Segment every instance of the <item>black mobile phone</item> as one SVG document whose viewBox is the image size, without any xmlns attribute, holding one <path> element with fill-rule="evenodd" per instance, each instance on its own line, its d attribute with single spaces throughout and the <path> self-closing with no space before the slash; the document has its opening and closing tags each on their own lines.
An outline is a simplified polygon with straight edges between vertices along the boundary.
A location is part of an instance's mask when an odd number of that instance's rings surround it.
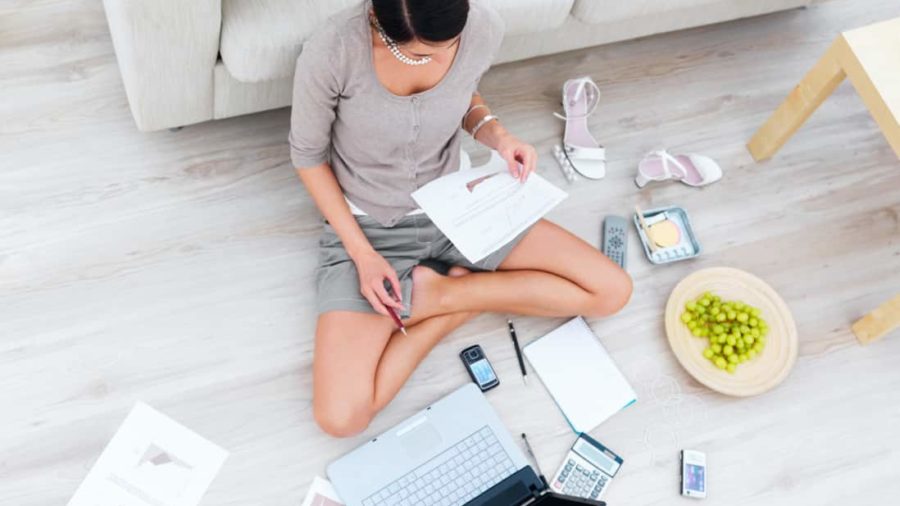
<svg viewBox="0 0 900 506">
<path fill-rule="evenodd" d="M 469 374 L 472 379 L 478 386 L 482 392 L 489 390 L 499 385 L 499 380 L 483 350 L 479 345 L 474 345 L 465 349 L 460 352 L 460 357 Z"/>
</svg>

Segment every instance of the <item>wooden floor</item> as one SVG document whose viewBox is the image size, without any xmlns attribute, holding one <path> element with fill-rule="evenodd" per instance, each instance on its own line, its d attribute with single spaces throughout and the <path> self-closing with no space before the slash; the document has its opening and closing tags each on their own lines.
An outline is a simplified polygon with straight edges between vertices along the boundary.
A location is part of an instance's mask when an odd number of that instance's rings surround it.
<svg viewBox="0 0 900 506">
<path fill-rule="evenodd" d="M 288 109 L 189 127 L 179 132 L 138 133 L 132 124 L 100 3 L 93 0 L 10 0 L 0 8 L 0 505 L 64 505 L 134 402 L 143 400 L 232 451 L 203 504 L 297 506 L 313 476 L 324 474 L 325 463 L 467 381 L 456 352 L 471 342 L 484 345 L 504 384 L 488 396 L 512 432 L 528 432 L 545 473 L 554 471 L 573 436 L 539 383 L 523 388 L 500 314 L 479 317 L 441 343 L 364 437 L 334 440 L 318 432 L 310 412 L 314 288 L 312 278 L 319 227 L 316 210 L 288 164 Z M 620 315 L 591 323 L 638 392 L 639 402 L 593 432 L 626 460 L 607 497 L 612 505 L 689 504 L 677 496 L 678 449 L 707 451 L 710 463 L 710 505 L 886 505 L 900 497 L 900 335 L 860 348 L 849 331 L 850 323 L 900 290 L 900 165 L 850 86 L 845 83 L 771 162 L 756 166 L 742 145 L 839 31 L 900 15 L 900 5 L 891 0 L 838 0 L 815 7 L 501 66 L 484 78 L 482 92 L 511 130 L 539 146 L 543 174 L 559 185 L 565 184 L 548 151 L 561 135 L 562 123 L 553 117 L 562 80 L 589 73 L 605 93 L 591 128 L 610 150 L 608 178 L 567 187 L 572 195 L 550 217 L 596 244 L 603 215 L 628 213 L 632 206 L 679 204 L 689 209 L 705 253 L 697 261 L 661 267 L 648 265 L 631 235 L 630 271 L 636 281 L 633 300 Z M 664 341 L 661 309 L 675 282 L 698 268 L 721 265 L 740 267 L 761 276 L 779 291 L 795 314 L 801 339 L 800 358 L 784 385 L 758 398 L 734 399 L 712 393 L 685 375 Z M 712 155 L 725 167 L 724 180 L 702 191 L 666 183 L 638 191 L 631 181 L 636 161 L 646 151 L 663 146 Z M 528 342 L 561 322 L 552 319 L 518 318 L 520 337 Z"/>
</svg>

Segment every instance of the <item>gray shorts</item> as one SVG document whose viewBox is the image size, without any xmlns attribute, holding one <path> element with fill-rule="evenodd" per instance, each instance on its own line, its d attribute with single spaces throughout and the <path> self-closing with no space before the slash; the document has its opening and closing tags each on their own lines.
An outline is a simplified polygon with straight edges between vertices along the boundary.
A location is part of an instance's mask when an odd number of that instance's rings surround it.
<svg viewBox="0 0 900 506">
<path fill-rule="evenodd" d="M 403 319 L 409 317 L 412 287 L 412 270 L 422 259 L 435 259 L 451 265 L 461 266 L 476 271 L 494 271 L 528 231 L 523 232 L 506 245 L 479 262 L 471 263 L 461 253 L 424 213 L 405 217 L 392 227 L 384 227 L 369 216 L 356 216 L 359 225 L 374 249 L 386 259 L 396 271 L 401 282 L 402 298 L 407 310 L 400 314 Z M 325 221 L 319 243 L 319 256 L 316 274 L 318 312 L 345 311 L 376 313 L 369 302 L 361 295 L 357 269 L 331 225 Z"/>
</svg>

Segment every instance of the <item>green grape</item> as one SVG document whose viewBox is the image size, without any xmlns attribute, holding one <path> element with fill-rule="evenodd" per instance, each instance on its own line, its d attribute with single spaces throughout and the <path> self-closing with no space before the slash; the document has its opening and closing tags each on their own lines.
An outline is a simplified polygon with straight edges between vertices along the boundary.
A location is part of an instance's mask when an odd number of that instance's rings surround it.
<svg viewBox="0 0 900 506">
<path fill-rule="evenodd" d="M 679 317 L 694 336 L 708 339 L 708 345 L 702 351 L 703 356 L 711 361 L 717 368 L 726 370 L 730 373 L 735 373 L 736 365 L 755 359 L 764 349 L 769 328 L 767 323 L 761 316 L 761 310 L 739 300 L 725 301 L 719 296 L 708 291 L 685 303 L 685 309 Z"/>
</svg>

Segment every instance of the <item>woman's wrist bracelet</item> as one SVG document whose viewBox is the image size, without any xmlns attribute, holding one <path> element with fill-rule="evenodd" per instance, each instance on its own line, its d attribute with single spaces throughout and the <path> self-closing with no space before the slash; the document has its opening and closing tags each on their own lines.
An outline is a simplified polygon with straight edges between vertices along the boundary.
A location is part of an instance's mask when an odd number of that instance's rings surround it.
<svg viewBox="0 0 900 506">
<path fill-rule="evenodd" d="M 499 121 L 499 117 L 489 114 L 481 119 L 471 131 L 470 134 L 475 140 L 477 134 L 480 129 L 488 123 L 495 120 Z"/>
<path fill-rule="evenodd" d="M 486 105 L 482 104 L 477 104 L 468 109 L 468 110 L 465 114 L 462 120 L 461 124 L 463 129 L 465 129 L 466 122 L 471 113 L 478 109 L 485 108 L 483 109 L 488 109 Z"/>
</svg>

